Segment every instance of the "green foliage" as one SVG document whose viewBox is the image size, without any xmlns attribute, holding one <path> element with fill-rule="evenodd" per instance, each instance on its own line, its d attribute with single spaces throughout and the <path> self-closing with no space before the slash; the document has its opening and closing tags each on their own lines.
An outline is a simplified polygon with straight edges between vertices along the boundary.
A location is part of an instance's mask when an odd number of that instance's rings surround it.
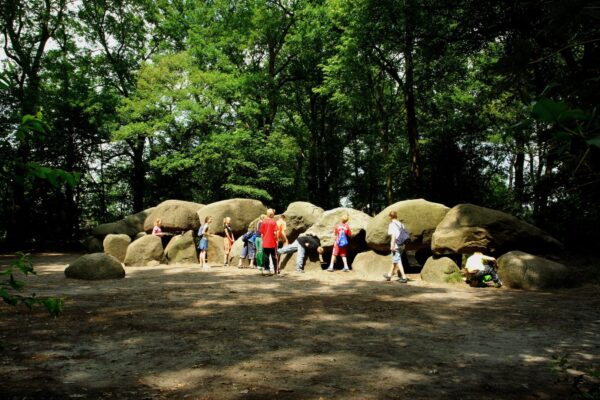
<svg viewBox="0 0 600 400">
<path fill-rule="evenodd" d="M 563 381 L 570 384 L 580 398 L 587 400 L 596 400 L 600 399 L 600 386 L 598 383 L 600 376 L 600 371 L 592 365 L 586 364 L 582 366 L 576 366 L 570 358 L 570 354 L 558 354 L 552 356 L 551 369 L 557 376 L 559 381 Z"/>
<path fill-rule="evenodd" d="M 15 306 L 22 304 L 30 309 L 37 304 L 44 306 L 50 316 L 57 317 L 62 311 L 64 303 L 64 299 L 51 297 L 47 298 L 39 298 L 34 295 L 28 296 L 21 295 L 25 287 L 25 282 L 17 279 L 21 275 L 25 277 L 31 274 L 36 274 L 29 254 L 19 253 L 17 253 L 19 258 L 7 266 L 2 266 L 0 270 L 0 277 L 2 277 L 0 283 L 0 296 L 4 302 L 10 305 Z"/>
<path fill-rule="evenodd" d="M 600 219 L 596 201 L 600 193 L 600 140 L 597 106 L 598 21 L 585 2 L 537 1 L 500 6 L 489 0 L 448 2 L 415 0 L 286 1 L 249 0 L 197 2 L 150 0 L 87 1 L 74 3 L 33 1 L 10 4 L 0 19 L 10 63 L 0 76 L 0 154 L 4 161 L 0 173 L 0 220 L 11 221 L 18 211 L 20 218 L 45 221 L 40 224 L 61 234 L 43 233 L 42 237 L 61 237 L 65 225 L 71 238 L 79 237 L 82 228 L 119 218 L 172 197 L 208 203 L 230 197 L 253 197 L 280 208 L 295 200 L 307 200 L 328 209 L 343 203 L 374 214 L 395 201 L 418 196 L 452 206 L 465 201 L 505 210 L 569 237 L 580 227 L 591 238 Z"/>
<path fill-rule="evenodd" d="M 463 276 L 460 271 L 456 271 L 446 277 L 445 278 L 445 282 L 448 283 L 461 283 L 464 281 Z"/>
</svg>

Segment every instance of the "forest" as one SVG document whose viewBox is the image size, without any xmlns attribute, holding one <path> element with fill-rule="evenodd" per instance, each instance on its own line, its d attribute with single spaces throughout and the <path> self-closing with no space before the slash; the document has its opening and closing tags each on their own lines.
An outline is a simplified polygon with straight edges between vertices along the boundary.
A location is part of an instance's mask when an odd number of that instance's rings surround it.
<svg viewBox="0 0 600 400">
<path fill-rule="evenodd" d="M 573 248 L 590 248 L 598 239 L 600 184 L 600 7 L 593 1 L 526 0 L 520 1 L 461 0 L 70 0 L 0 0 L 0 241 L 6 249 L 72 248 L 93 227 L 151 207 L 167 199 L 181 199 L 205 204 L 228 198 L 251 198 L 282 211 L 291 201 L 306 200 L 326 209 L 344 205 L 373 215 L 400 199 L 424 198 L 450 207 L 465 202 L 505 211 L 540 226 Z"/>
</svg>

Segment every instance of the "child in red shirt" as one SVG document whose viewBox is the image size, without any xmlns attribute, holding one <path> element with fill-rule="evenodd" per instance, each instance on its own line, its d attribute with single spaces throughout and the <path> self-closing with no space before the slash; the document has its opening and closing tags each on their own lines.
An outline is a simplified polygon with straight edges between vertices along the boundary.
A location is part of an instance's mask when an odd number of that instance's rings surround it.
<svg viewBox="0 0 600 400">
<path fill-rule="evenodd" d="M 343 232 L 348 240 L 351 235 L 350 227 L 347 223 L 349 219 L 349 215 L 346 214 L 341 217 L 341 222 L 337 224 L 334 228 L 335 241 L 332 256 L 329 267 L 327 270 L 329 272 L 333 272 L 336 258 L 339 255 L 342 259 L 344 266 L 343 271 L 346 272 L 350 271 L 347 260 L 347 251 L 348 243 L 344 246 L 339 246 L 339 240 L 342 233 Z"/>
<path fill-rule="evenodd" d="M 277 225 L 273 218 L 276 210 L 270 209 L 267 212 L 267 216 L 260 225 L 259 230 L 262 236 L 262 245 L 265 258 L 264 263 L 265 271 L 270 272 L 270 261 L 271 259 L 275 268 L 277 271 L 277 261 L 276 254 L 277 242 L 276 238 L 277 232 Z"/>
</svg>

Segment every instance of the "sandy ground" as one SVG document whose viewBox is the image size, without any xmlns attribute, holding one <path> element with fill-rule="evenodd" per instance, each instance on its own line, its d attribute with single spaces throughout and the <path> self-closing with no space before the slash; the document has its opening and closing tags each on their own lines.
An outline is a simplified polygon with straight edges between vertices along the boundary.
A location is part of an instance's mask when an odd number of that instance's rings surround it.
<svg viewBox="0 0 600 400">
<path fill-rule="evenodd" d="M 63 271 L 79 255 L 46 253 L 33 257 L 38 275 L 27 279 L 28 293 L 65 297 L 65 314 L 54 320 L 39 308 L 32 311 L 0 304 L 0 399 L 268 399 L 395 399 L 531 399 L 580 398 L 569 376 L 554 370 L 560 364 L 585 372 L 600 366 L 600 287 L 594 285 L 537 293 L 505 289 L 478 289 L 460 285 L 433 285 L 420 281 L 415 274 L 409 283 L 358 280 L 351 272 L 288 274 L 278 277 L 262 277 L 256 270 L 216 267 L 205 272 L 195 265 L 126 268 L 125 280 L 89 282 L 65 279 Z"/>
</svg>

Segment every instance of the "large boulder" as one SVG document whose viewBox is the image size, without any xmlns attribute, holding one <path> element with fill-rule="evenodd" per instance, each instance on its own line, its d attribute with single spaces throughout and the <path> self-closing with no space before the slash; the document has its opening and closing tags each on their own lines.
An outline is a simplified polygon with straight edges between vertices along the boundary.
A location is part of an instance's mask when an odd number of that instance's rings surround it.
<svg viewBox="0 0 600 400">
<path fill-rule="evenodd" d="M 459 266 L 450 258 L 446 257 L 435 258 L 431 256 L 426 262 L 421 272 L 421 280 L 433 283 L 463 283 L 462 275 L 461 275 Z"/>
<path fill-rule="evenodd" d="M 124 262 L 125 265 L 130 266 L 152 266 L 159 265 L 163 259 L 163 248 L 161 238 L 154 235 L 146 235 L 134 241 L 128 246 Z"/>
<path fill-rule="evenodd" d="M 131 238 L 127 235 L 123 234 L 109 234 L 104 238 L 103 245 L 104 250 L 105 254 L 113 256 L 121 262 L 124 262 L 127 248 L 131 242 Z"/>
<path fill-rule="evenodd" d="M 239 236 L 232 245 L 230 253 L 229 260 L 228 260 L 230 265 L 238 265 L 239 259 L 243 246 L 243 242 L 241 236 Z"/>
<path fill-rule="evenodd" d="M 555 253 L 562 249 L 562 244 L 542 230 L 511 215 L 498 211 L 470 204 L 460 204 L 451 209 L 437 227 L 433 235 L 431 248 L 434 254 L 439 255 L 458 253 L 471 253 L 478 251 L 490 254 L 500 254 L 513 250 L 521 250 L 536 254 Z"/>
<path fill-rule="evenodd" d="M 290 243 L 291 243 L 302 233 L 308 229 L 320 219 L 324 212 L 323 209 L 307 202 L 292 202 L 288 207 L 283 214 L 285 215 L 287 227 L 285 233 Z"/>
<path fill-rule="evenodd" d="M 506 287 L 516 288 L 530 290 L 538 290 L 563 287 L 570 285 L 571 281 L 572 272 L 569 268 L 562 264 L 548 260 L 544 258 L 519 251 L 512 251 L 499 257 L 497 261 L 498 267 L 498 274 Z"/>
<path fill-rule="evenodd" d="M 411 241 L 407 248 L 412 250 L 424 247 L 429 247 L 431 243 L 431 237 L 437 226 L 448 212 L 449 208 L 441 204 L 427 201 L 423 199 L 408 200 L 401 201 L 387 207 L 373 218 L 367 227 L 366 236 L 366 241 L 369 248 L 379 251 L 389 251 L 390 237 L 388 234 L 388 226 L 390 221 L 388 216 L 391 211 L 396 211 L 399 219 L 411 233 Z"/>
<path fill-rule="evenodd" d="M 198 263 L 198 258 L 194 238 L 193 231 L 189 230 L 182 235 L 176 235 L 170 240 L 165 250 L 165 254 L 169 264 L 180 263 Z"/>
<path fill-rule="evenodd" d="M 200 225 L 200 220 L 198 216 L 198 211 L 204 207 L 202 204 L 178 200 L 166 200 L 154 208 L 145 219 L 143 230 L 148 232 L 152 230 L 156 219 L 160 218 L 162 222 L 162 230 L 165 232 L 180 232 L 190 230 L 197 230 Z"/>
<path fill-rule="evenodd" d="M 207 257 L 209 265 L 214 265 L 223 266 L 224 258 L 224 246 L 223 237 L 218 235 L 210 235 L 208 238 L 208 244 Z"/>
<path fill-rule="evenodd" d="M 391 267 L 391 263 L 392 261 L 390 255 L 383 255 L 373 251 L 368 251 L 357 254 L 351 266 L 354 276 L 370 280 L 383 280 L 382 275 L 388 273 Z"/>
<path fill-rule="evenodd" d="M 150 208 L 143 211 L 126 217 L 118 221 L 99 225 L 92 230 L 92 235 L 102 238 L 109 234 L 124 234 L 134 238 L 137 233 L 144 230 L 144 222 L 148 215 L 150 215 L 154 209 Z"/>
<path fill-rule="evenodd" d="M 305 233 L 312 234 L 316 236 L 320 239 L 322 247 L 329 251 L 333 248 L 336 238 L 334 234 L 334 228 L 336 224 L 340 222 L 342 216 L 346 214 L 350 215 L 348 223 L 352 234 L 349 240 L 349 251 L 356 253 L 366 250 L 365 233 L 368 225 L 373 218 L 363 212 L 349 208 L 336 208 L 336 209 L 325 211 L 322 215 Z"/>
<path fill-rule="evenodd" d="M 117 279 L 123 278 L 125 275 L 125 271 L 119 260 L 118 260 L 112 256 L 102 253 L 94 253 L 84 255 L 73 262 L 72 264 L 68 265 L 64 272 L 66 277 L 70 278 L 88 280 Z"/>
<path fill-rule="evenodd" d="M 266 213 L 266 208 L 263 203 L 257 200 L 236 198 L 208 204 L 197 212 L 201 223 L 204 223 L 205 217 L 210 216 L 214 219 L 209 232 L 224 236 L 223 225 L 223 219 L 230 216 L 232 229 L 236 238 L 246 232 L 250 223 L 261 215 Z"/>
<path fill-rule="evenodd" d="M 101 240 L 94 236 L 89 236 L 87 237 L 80 242 L 88 253 L 92 253 L 103 252 L 103 245 Z"/>
</svg>

